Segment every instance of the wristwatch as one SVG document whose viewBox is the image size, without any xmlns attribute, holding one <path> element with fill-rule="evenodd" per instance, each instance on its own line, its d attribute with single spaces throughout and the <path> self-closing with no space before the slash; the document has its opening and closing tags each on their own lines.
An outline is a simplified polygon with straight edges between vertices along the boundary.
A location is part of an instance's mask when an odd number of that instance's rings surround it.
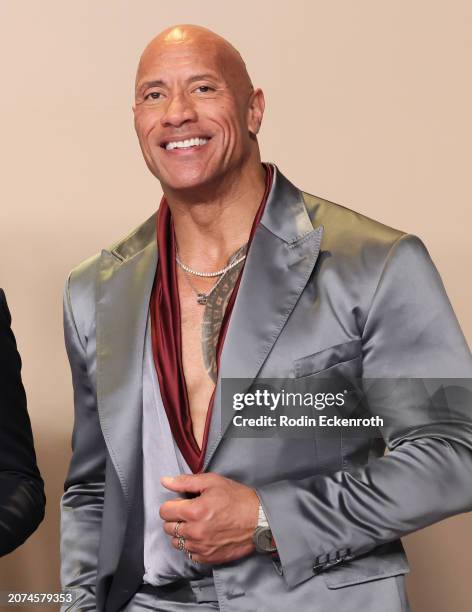
<svg viewBox="0 0 472 612">
<path fill-rule="evenodd" d="M 253 535 L 253 541 L 257 552 L 264 553 L 268 553 L 275 552 L 277 548 L 274 541 L 270 527 L 261 504 L 259 502 L 259 507 L 258 522 Z"/>
</svg>

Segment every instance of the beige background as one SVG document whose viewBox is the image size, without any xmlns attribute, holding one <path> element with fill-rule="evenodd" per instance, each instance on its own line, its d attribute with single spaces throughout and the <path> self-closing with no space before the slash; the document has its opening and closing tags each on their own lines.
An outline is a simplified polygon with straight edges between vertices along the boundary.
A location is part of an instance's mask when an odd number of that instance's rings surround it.
<svg viewBox="0 0 472 612">
<path fill-rule="evenodd" d="M 0 121 L 2 178 L 0 182 L 0 284 L 6 290 L 20 351 L 40 465 L 47 484 L 47 518 L 37 533 L 17 552 L 0 560 L 0 589 L 51 591 L 58 589 L 58 504 L 69 455 L 72 408 L 70 377 L 62 339 L 62 289 L 68 272 L 74 265 L 121 236 L 150 215 L 159 203 L 160 187 L 144 166 L 133 130 L 131 109 L 135 64 L 144 45 L 159 30 L 175 22 L 200 23 L 217 31 L 233 42 L 245 57 L 254 82 L 265 90 L 267 107 L 261 138 L 263 158 L 274 161 L 291 180 L 304 189 L 422 237 L 438 267 L 469 343 L 472 337 L 470 265 L 471 199 L 470 164 L 471 118 L 472 3 L 465 1 L 403 0 L 394 2 L 364 1 L 230 1 L 198 0 L 174 2 L 129 1 L 0 0 Z M 414 568 L 409 578 L 409 592 L 414 612 L 471 612 L 470 558 L 472 515 L 456 517 L 404 539 Z"/>
</svg>

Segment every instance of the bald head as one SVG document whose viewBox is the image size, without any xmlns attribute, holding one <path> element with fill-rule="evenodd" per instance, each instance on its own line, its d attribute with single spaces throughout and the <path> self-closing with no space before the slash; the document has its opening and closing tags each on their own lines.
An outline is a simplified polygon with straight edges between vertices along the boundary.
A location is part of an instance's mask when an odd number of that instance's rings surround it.
<svg viewBox="0 0 472 612">
<path fill-rule="evenodd" d="M 149 168 L 160 181 L 167 195 L 173 190 L 196 189 L 209 189 L 213 194 L 215 188 L 229 180 L 241 182 L 243 176 L 259 183 L 264 173 L 261 165 L 257 137 L 264 110 L 264 99 L 262 91 L 253 87 L 241 55 L 228 41 L 206 28 L 192 25 L 178 25 L 164 30 L 147 45 L 140 59 L 136 79 L 134 114 L 135 126 L 144 157 Z"/>
<path fill-rule="evenodd" d="M 237 49 L 225 39 L 212 31 L 201 26 L 185 24 L 168 27 L 151 40 L 142 53 L 138 66 L 136 77 L 136 89 L 138 89 L 141 77 L 156 61 L 165 63 L 166 59 L 173 51 L 186 50 L 190 56 L 199 57 L 203 60 L 212 60 L 218 65 L 228 82 L 246 97 L 253 91 L 253 86 L 247 71 L 245 63 Z"/>
</svg>

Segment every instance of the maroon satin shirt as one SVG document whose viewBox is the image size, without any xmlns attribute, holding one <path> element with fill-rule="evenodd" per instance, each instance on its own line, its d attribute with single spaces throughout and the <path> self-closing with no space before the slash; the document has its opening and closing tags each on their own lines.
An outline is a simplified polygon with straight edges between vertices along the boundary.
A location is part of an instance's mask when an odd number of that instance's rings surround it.
<svg viewBox="0 0 472 612">
<path fill-rule="evenodd" d="M 193 473 L 200 472 L 203 466 L 214 399 L 215 390 L 211 397 L 206 418 L 202 448 L 200 449 L 193 433 L 188 397 L 182 362 L 181 329 L 180 307 L 175 256 L 175 235 L 170 210 L 164 197 L 157 216 L 157 245 L 159 258 L 150 302 L 152 341 L 153 354 L 163 403 L 174 439 Z M 244 267 L 244 263 L 226 307 L 221 326 L 216 351 L 216 360 L 218 369 L 222 347 Z M 272 167 L 267 163 L 265 191 L 260 205 L 254 219 L 249 238 L 248 251 L 257 226 L 262 216 L 272 181 Z"/>
</svg>

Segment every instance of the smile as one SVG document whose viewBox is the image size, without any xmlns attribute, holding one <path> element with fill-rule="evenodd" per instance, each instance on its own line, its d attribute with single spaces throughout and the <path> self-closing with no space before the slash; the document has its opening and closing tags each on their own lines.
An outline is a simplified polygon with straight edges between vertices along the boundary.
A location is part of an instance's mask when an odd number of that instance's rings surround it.
<svg viewBox="0 0 472 612">
<path fill-rule="evenodd" d="M 196 137 L 198 138 L 193 138 L 185 140 L 177 141 L 173 141 L 166 143 L 163 145 L 166 150 L 179 149 L 188 149 L 194 147 L 198 147 L 203 146 L 209 142 L 210 138 L 200 138 Z"/>
</svg>

